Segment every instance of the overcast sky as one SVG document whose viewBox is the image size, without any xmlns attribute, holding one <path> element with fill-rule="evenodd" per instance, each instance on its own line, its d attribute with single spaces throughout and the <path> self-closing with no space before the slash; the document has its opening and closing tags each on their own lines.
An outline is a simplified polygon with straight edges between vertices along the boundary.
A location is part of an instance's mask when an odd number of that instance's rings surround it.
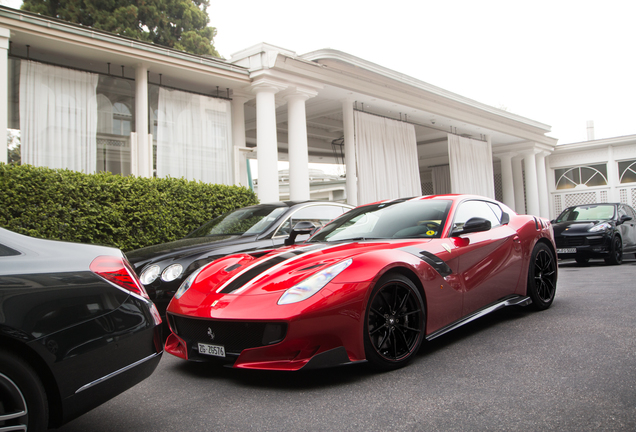
<svg viewBox="0 0 636 432">
<path fill-rule="evenodd" d="M 531 1 L 496 0 L 423 0 L 381 1 L 323 0 L 311 2 L 294 0 L 211 0 L 209 11 L 211 23 L 218 31 L 214 46 L 226 59 L 236 52 L 263 41 L 302 54 L 322 48 L 337 49 L 470 98 L 552 126 L 551 135 L 566 143 L 587 140 L 586 121 L 594 120 L 596 139 L 636 134 L 636 1 L 535 0 Z"/>
<path fill-rule="evenodd" d="M 295 0 L 210 0 L 210 24 L 218 29 L 215 46 L 221 55 L 228 59 L 236 52 L 264 41 L 301 54 L 324 48 L 337 49 L 470 98 L 552 126 L 550 135 L 565 143 L 586 141 L 586 120 L 594 120 L 596 139 L 636 134 L 636 0 L 540 0 L 526 1 L 504 0 L 410 0 L 394 1 L 320 0 L 311 2 Z M 20 0 L 3 0 L 4 4 L 19 8 Z"/>
</svg>

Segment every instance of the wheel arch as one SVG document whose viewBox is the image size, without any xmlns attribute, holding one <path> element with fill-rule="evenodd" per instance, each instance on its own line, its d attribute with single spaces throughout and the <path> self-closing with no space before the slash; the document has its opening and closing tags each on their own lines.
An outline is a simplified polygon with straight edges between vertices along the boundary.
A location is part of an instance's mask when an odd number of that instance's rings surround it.
<svg viewBox="0 0 636 432">
<path fill-rule="evenodd" d="M 401 266 L 397 266 L 388 269 L 382 276 L 391 273 L 397 273 L 408 278 L 417 288 L 423 301 L 426 314 L 428 316 L 427 302 L 426 295 L 423 285 L 420 279 L 415 272 L 411 269 L 406 267 Z"/>
<path fill-rule="evenodd" d="M 19 358 L 30 366 L 40 379 L 45 390 L 49 407 L 49 427 L 56 427 L 61 425 L 62 417 L 62 404 L 58 385 L 56 380 L 48 365 L 37 352 L 27 345 L 6 336 L 0 335 L 0 345 L 2 349 Z"/>
</svg>

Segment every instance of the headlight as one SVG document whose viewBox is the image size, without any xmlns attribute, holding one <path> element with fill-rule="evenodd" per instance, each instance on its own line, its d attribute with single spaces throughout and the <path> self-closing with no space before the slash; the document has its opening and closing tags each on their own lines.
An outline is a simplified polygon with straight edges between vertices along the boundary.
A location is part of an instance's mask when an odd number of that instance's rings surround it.
<svg viewBox="0 0 636 432">
<path fill-rule="evenodd" d="M 200 268 L 193 272 L 181 285 L 175 294 L 174 297 L 178 299 L 189 289 L 198 275 L 203 269 L 205 267 L 200 267 Z"/>
<path fill-rule="evenodd" d="M 594 226 L 587 231 L 590 232 L 594 232 L 605 231 L 611 229 L 611 224 L 607 222 L 604 222 Z"/>
<path fill-rule="evenodd" d="M 348 259 L 318 272 L 289 289 L 282 295 L 278 301 L 278 305 L 290 304 L 302 301 L 312 296 L 325 286 L 334 278 L 352 263 L 352 259 Z"/>
<path fill-rule="evenodd" d="M 183 268 L 181 264 L 174 264 L 169 266 L 162 272 L 161 279 L 166 282 L 170 282 L 176 279 L 182 274 Z"/>
<path fill-rule="evenodd" d="M 143 285 L 148 285 L 155 281 L 159 275 L 160 273 L 160 267 L 157 265 L 152 265 L 148 267 L 141 273 L 140 280 Z"/>
</svg>

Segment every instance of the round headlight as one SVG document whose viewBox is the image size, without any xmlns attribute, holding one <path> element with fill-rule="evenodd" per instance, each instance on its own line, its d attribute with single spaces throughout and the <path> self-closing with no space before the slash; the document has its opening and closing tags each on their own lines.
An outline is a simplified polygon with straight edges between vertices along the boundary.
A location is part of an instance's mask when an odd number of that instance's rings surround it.
<svg viewBox="0 0 636 432">
<path fill-rule="evenodd" d="M 183 270 L 183 268 L 181 264 L 174 264 L 169 266 L 162 272 L 161 279 L 166 282 L 170 282 L 176 279 L 182 274 Z"/>
<path fill-rule="evenodd" d="M 156 280 L 160 273 L 160 267 L 157 265 L 152 265 L 143 270 L 143 271 L 140 277 L 140 280 L 143 285 L 147 285 L 150 284 Z"/>
</svg>

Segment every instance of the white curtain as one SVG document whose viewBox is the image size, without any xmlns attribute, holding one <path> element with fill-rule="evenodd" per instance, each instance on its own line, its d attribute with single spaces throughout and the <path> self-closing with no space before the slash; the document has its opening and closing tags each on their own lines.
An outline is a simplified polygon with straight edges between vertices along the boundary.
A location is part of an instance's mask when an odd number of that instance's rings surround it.
<svg viewBox="0 0 636 432">
<path fill-rule="evenodd" d="M 355 111 L 355 146 L 357 159 L 358 185 L 358 203 L 363 204 L 386 199 L 394 199 L 421 195 L 421 189 L 415 130 L 412 124 Z"/>
<path fill-rule="evenodd" d="M 442 166 L 436 166 L 432 168 L 432 176 L 433 188 L 434 194 L 447 194 L 451 193 L 450 165 L 444 165 Z"/>
<path fill-rule="evenodd" d="M 61 168 L 92 173 L 96 171 L 96 137 L 97 115 L 96 89 L 98 81 L 98 75 L 26 60 L 22 60 L 20 75 L 20 122 L 23 163 L 52 168 Z"/>
<path fill-rule="evenodd" d="M 207 183 L 233 184 L 232 173 L 232 152 L 230 102 L 225 100 L 175 90 L 159 89 L 157 144 L 157 177 L 185 178 L 189 180 L 197 180 Z"/>
<path fill-rule="evenodd" d="M 449 134 L 448 139 L 450 169 L 452 193 L 475 194 L 491 198 L 495 197 L 493 168 L 491 147 L 488 142 L 476 140 L 455 135 Z"/>
</svg>

